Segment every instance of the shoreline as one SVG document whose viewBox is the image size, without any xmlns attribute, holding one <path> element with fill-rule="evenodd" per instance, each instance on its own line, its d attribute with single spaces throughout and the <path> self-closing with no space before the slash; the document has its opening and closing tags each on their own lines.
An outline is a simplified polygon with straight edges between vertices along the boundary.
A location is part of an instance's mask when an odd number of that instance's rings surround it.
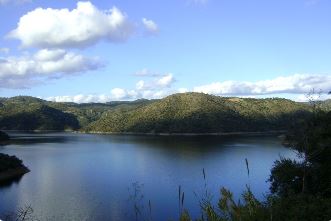
<svg viewBox="0 0 331 221">
<path fill-rule="evenodd" d="M 243 135 L 283 135 L 288 131 L 286 130 L 280 130 L 260 131 L 253 131 L 249 132 L 249 131 L 227 132 L 223 132 L 201 133 L 174 133 L 164 132 L 156 133 L 148 132 L 150 133 L 136 132 L 113 132 L 91 131 L 87 131 L 63 130 L 65 131 L 57 130 L 5 130 L 5 132 L 12 133 L 25 133 L 23 132 L 30 133 L 63 133 L 84 134 L 90 134 L 111 135 L 136 135 L 143 136 L 141 135 L 152 136 L 222 136 Z M 10 143 L 8 140 L 6 143 Z"/>
<path fill-rule="evenodd" d="M 273 135 L 277 134 L 281 135 L 287 132 L 286 130 L 275 130 L 271 131 L 266 131 L 246 132 L 225 132 L 205 133 L 149 133 L 129 132 L 110 132 L 90 131 L 74 131 L 71 133 L 90 134 L 113 135 L 138 135 L 159 136 L 222 136 L 243 135 Z"/>
</svg>

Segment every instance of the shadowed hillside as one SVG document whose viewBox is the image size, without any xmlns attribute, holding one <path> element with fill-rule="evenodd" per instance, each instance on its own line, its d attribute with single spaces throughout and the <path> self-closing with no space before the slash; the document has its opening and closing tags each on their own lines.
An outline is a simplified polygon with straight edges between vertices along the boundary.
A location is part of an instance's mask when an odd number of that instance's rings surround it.
<svg viewBox="0 0 331 221">
<path fill-rule="evenodd" d="M 57 130 L 76 129 L 80 128 L 77 120 L 72 114 L 61 112 L 63 111 L 48 106 L 46 101 L 36 98 L 28 97 L 24 97 L 16 97 L 4 100 L 2 100 L 0 110 L 0 129 L 7 130 Z"/>
<path fill-rule="evenodd" d="M 37 98 L 26 96 L 16 96 L 18 97 L 6 98 L 0 98 L 0 129 L 9 130 L 76 130 L 85 126 L 99 119 L 105 111 L 116 109 L 121 110 L 127 110 L 149 103 L 153 102 L 153 101 L 141 99 L 136 101 L 118 101 L 106 103 L 91 103 L 83 104 L 59 102 L 50 102 Z"/>
</svg>

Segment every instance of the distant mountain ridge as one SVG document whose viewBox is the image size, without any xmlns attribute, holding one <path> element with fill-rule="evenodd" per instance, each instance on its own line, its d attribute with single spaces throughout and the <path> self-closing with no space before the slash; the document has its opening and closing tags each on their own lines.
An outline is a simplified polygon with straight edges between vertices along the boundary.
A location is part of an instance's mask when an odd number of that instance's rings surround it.
<svg viewBox="0 0 331 221">
<path fill-rule="evenodd" d="M 106 103 L 89 103 L 83 104 L 45 101 L 41 99 L 27 96 L 21 96 L 9 98 L 0 98 L 0 130 L 80 130 L 86 132 L 102 132 L 119 133 L 123 132 L 142 133 L 198 133 L 247 132 L 275 130 L 287 130 L 290 122 L 304 118 L 310 113 L 311 107 L 305 103 L 300 103 L 285 99 L 277 98 L 258 99 L 231 97 L 222 97 L 198 93 L 179 93 L 157 100 L 150 100 L 142 99 L 134 101 L 118 101 Z"/>
</svg>

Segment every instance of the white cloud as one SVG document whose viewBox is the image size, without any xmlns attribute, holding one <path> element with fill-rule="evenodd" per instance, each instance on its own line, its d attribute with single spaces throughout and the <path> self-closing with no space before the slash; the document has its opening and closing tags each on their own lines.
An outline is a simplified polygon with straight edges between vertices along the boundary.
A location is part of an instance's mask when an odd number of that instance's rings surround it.
<svg viewBox="0 0 331 221">
<path fill-rule="evenodd" d="M 145 81 L 141 80 L 137 82 L 136 85 L 136 89 L 139 90 L 143 90 L 145 87 Z"/>
<path fill-rule="evenodd" d="M 278 77 L 274 79 L 254 82 L 244 82 L 232 81 L 218 82 L 193 88 L 193 89 L 184 88 L 174 89 L 171 88 L 172 84 L 175 80 L 172 74 L 167 74 L 158 78 L 154 81 L 148 82 L 141 80 L 136 83 L 136 88 L 133 90 L 129 90 L 121 88 L 116 88 L 112 89 L 109 95 L 88 95 L 64 96 L 48 98 L 48 100 L 59 101 L 67 101 L 80 103 L 93 102 L 104 102 L 116 100 L 133 100 L 142 98 L 151 99 L 158 99 L 176 93 L 183 93 L 192 91 L 225 96 L 234 96 L 255 98 L 278 97 L 284 95 L 284 97 L 289 97 L 293 100 L 298 101 L 306 101 L 308 100 L 305 94 L 309 93 L 313 89 L 318 92 L 321 90 L 324 94 L 321 94 L 320 100 L 331 99 L 331 94 L 327 95 L 325 94 L 331 90 L 331 76 L 327 75 L 300 74 L 284 77 Z M 312 95 L 314 99 L 318 98 L 316 95 Z"/>
<path fill-rule="evenodd" d="M 142 98 L 153 99 L 159 99 L 174 93 L 174 92 L 162 90 L 156 90 L 158 91 L 150 90 L 139 91 L 133 90 L 128 90 L 120 88 L 115 88 L 111 90 L 110 94 L 106 95 L 107 94 L 93 95 L 84 95 L 82 94 L 70 96 L 56 96 L 44 98 L 49 101 L 60 102 L 65 102 L 86 103 L 104 103 L 112 101 L 134 100 Z"/>
<path fill-rule="evenodd" d="M 73 102 L 77 103 L 100 102 L 105 102 L 123 100 L 134 100 L 142 98 L 153 99 L 157 99 L 162 98 L 171 94 L 180 92 L 184 92 L 188 91 L 185 87 L 178 90 L 170 90 L 171 85 L 174 81 L 174 78 L 172 74 L 165 74 L 154 81 L 148 82 L 141 80 L 136 83 L 136 88 L 132 90 L 129 90 L 121 88 L 113 88 L 107 96 L 107 94 L 95 95 L 85 95 L 79 94 L 81 95 L 67 96 L 59 96 L 49 97 L 45 99 L 47 100 L 59 102 Z"/>
<path fill-rule="evenodd" d="M 274 79 L 254 82 L 242 81 L 233 81 L 215 82 L 210 84 L 194 87 L 193 91 L 197 92 L 201 92 L 209 94 L 220 95 L 258 95 L 277 94 L 284 93 L 297 94 L 301 94 L 306 93 L 313 89 L 327 91 L 331 89 L 331 76 L 327 75 L 300 74 L 295 74 L 295 75 L 283 77 L 278 77 Z"/>
<path fill-rule="evenodd" d="M 170 88 L 175 81 L 173 74 L 169 73 L 168 74 L 160 75 L 153 75 L 154 80 L 147 82 L 143 80 L 139 80 L 136 84 L 136 89 L 139 90 L 157 90 L 165 88 Z"/>
<path fill-rule="evenodd" d="M 62 57 L 67 53 L 66 50 L 60 49 L 49 50 L 47 49 L 41 49 L 43 50 L 39 50 L 34 56 L 35 59 L 41 61 L 58 60 Z"/>
<path fill-rule="evenodd" d="M 121 88 L 115 88 L 111 90 L 111 95 L 114 99 L 115 100 L 119 100 L 127 98 L 128 94 L 127 91 Z"/>
<path fill-rule="evenodd" d="M 85 103 L 105 103 L 110 101 L 110 96 L 102 94 L 100 95 L 88 95 L 78 94 L 80 95 L 68 96 L 59 96 L 49 97 L 45 99 L 49 101 L 60 102 L 66 102 Z"/>
<path fill-rule="evenodd" d="M 173 74 L 169 73 L 170 74 L 167 74 L 156 81 L 156 85 L 162 88 L 169 87 L 175 82 L 175 77 L 174 79 Z"/>
<path fill-rule="evenodd" d="M 33 55 L 28 55 L 20 57 L 10 57 L 0 58 L 0 87 L 5 88 L 27 88 L 36 83 L 44 80 L 48 78 L 57 78 L 72 74 L 85 72 L 97 69 L 103 66 L 98 58 L 90 58 L 60 49 L 52 50 L 44 49 L 37 52 Z"/>
<path fill-rule="evenodd" d="M 142 22 L 145 28 L 146 34 L 148 34 L 155 35 L 159 33 L 159 28 L 157 24 L 152 20 L 149 20 L 145 18 L 142 18 Z"/>
<path fill-rule="evenodd" d="M 12 31 L 8 34 L 8 37 L 19 39 L 23 47 L 56 48 L 65 48 L 74 47 L 79 48 L 88 46 L 96 43 L 101 40 L 105 40 L 111 42 L 121 42 L 127 40 L 134 32 L 134 27 L 128 20 L 127 16 L 118 9 L 119 8 L 114 7 L 109 10 L 105 11 L 100 10 L 91 3 L 91 2 L 77 2 L 77 8 L 72 10 L 65 9 L 39 8 L 29 12 L 21 17 L 16 29 Z"/>
<path fill-rule="evenodd" d="M 10 51 L 10 49 L 8 48 L 0 48 L 0 53 L 8 54 Z"/>
</svg>

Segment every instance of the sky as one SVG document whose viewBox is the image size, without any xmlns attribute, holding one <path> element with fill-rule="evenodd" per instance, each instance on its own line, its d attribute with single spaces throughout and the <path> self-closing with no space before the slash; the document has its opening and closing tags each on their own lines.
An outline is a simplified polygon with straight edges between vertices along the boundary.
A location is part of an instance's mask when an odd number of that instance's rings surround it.
<svg viewBox="0 0 331 221">
<path fill-rule="evenodd" d="M 143 98 L 149 99 L 162 98 L 171 94 L 186 92 L 201 92 L 214 95 L 264 98 L 269 97 L 281 97 L 299 101 L 307 100 L 307 94 L 313 90 L 320 93 L 323 99 L 331 98 L 328 94 L 331 88 L 331 1 L 327 0 L 153 0 L 96 0 L 86 1 L 64 0 L 0 0 L 0 97 L 10 97 L 20 95 L 34 96 L 53 101 L 61 101 L 82 103 L 87 102 L 106 102 L 116 100 L 133 100 Z"/>
</svg>

